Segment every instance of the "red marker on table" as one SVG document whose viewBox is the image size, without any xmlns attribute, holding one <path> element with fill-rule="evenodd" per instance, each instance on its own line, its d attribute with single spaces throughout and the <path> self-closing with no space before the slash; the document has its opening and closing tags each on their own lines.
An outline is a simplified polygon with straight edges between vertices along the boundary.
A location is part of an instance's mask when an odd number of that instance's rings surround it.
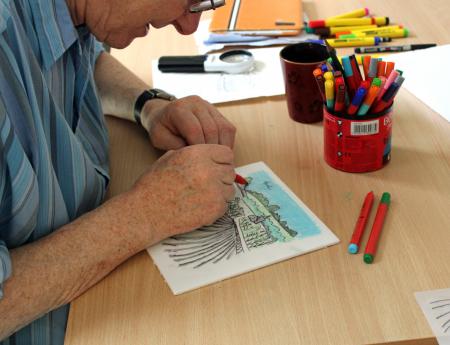
<svg viewBox="0 0 450 345">
<path fill-rule="evenodd" d="M 360 214 L 356 223 L 355 228 L 348 247 L 348 252 L 351 254 L 355 254 L 358 252 L 361 240 L 366 226 L 373 203 L 374 199 L 374 194 L 372 191 L 367 194 L 365 198 L 361 209 Z"/>
<path fill-rule="evenodd" d="M 386 216 L 389 204 L 390 204 L 390 194 L 386 192 L 382 195 L 381 200 L 379 204 L 375 218 L 369 238 L 365 250 L 364 255 L 364 259 L 363 257 L 364 262 L 369 264 L 373 262 L 377 249 L 378 242 Z"/>
<path fill-rule="evenodd" d="M 237 174 L 236 173 L 235 179 L 235 183 L 247 186 L 248 184 L 247 180 L 241 176 Z"/>
</svg>

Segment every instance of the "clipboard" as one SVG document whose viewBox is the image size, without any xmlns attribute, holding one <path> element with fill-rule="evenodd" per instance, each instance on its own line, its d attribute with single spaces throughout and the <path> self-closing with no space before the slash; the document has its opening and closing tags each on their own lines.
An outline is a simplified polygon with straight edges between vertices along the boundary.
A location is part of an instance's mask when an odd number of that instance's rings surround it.
<svg viewBox="0 0 450 345">
<path fill-rule="evenodd" d="M 303 27 L 303 13 L 301 0 L 284 0 L 280 1 L 268 0 L 227 0 L 226 5 L 214 11 L 212 20 L 210 26 L 210 32 L 219 33 L 233 32 L 246 35 L 285 36 L 299 35 Z"/>
</svg>

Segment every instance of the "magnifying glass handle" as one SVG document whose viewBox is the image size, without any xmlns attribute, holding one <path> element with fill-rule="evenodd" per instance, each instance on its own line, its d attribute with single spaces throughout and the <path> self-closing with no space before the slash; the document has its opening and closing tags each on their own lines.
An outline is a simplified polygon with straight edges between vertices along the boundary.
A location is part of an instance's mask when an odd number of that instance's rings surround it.
<svg viewBox="0 0 450 345">
<path fill-rule="evenodd" d="M 189 73 L 200 73 L 205 72 L 204 63 L 207 59 L 207 55 L 198 55 L 194 56 L 163 56 L 159 58 L 158 63 L 158 69 L 162 72 Z"/>
</svg>

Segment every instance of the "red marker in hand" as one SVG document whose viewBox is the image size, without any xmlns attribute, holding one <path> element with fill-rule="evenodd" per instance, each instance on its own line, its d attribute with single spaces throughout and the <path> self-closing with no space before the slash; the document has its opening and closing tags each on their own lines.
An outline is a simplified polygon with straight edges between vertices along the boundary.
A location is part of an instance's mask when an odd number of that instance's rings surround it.
<svg viewBox="0 0 450 345">
<path fill-rule="evenodd" d="M 248 184 L 247 180 L 241 176 L 237 174 L 236 175 L 234 183 L 235 181 L 235 183 L 247 186 Z"/>
</svg>

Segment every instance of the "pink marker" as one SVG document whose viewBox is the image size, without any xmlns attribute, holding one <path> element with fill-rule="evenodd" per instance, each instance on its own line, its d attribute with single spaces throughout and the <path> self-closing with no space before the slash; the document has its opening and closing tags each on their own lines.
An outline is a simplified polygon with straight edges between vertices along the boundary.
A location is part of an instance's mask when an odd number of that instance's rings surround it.
<svg viewBox="0 0 450 345">
<path fill-rule="evenodd" d="M 395 70 L 393 70 L 388 77 L 383 87 L 380 91 L 379 96 L 378 94 L 377 100 L 380 100 L 389 87 L 395 80 L 399 75 L 399 72 Z"/>
</svg>

